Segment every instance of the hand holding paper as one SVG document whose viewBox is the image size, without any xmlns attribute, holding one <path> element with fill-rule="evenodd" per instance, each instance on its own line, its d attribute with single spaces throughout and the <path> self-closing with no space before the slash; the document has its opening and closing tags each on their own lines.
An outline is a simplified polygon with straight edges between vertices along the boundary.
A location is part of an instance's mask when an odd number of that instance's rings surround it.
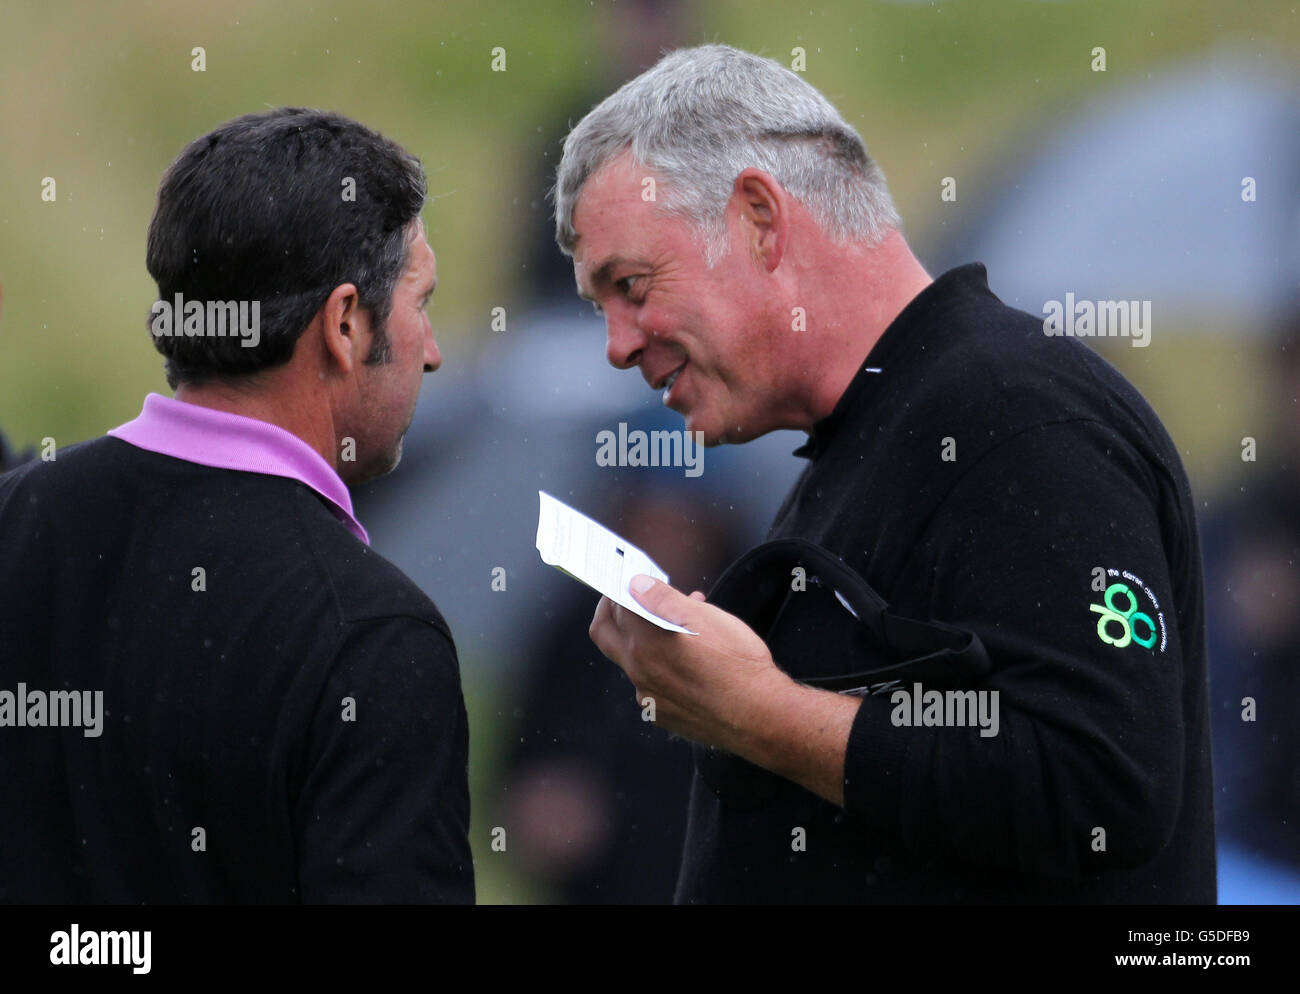
<svg viewBox="0 0 1300 994">
<path fill-rule="evenodd" d="M 543 561 L 582 582 L 627 610 L 665 630 L 693 635 L 697 634 L 652 614 L 633 599 L 628 583 L 638 574 L 645 574 L 667 584 L 669 578 L 646 553 L 593 520 L 546 493 L 538 491 L 540 503 L 536 545 Z"/>
</svg>

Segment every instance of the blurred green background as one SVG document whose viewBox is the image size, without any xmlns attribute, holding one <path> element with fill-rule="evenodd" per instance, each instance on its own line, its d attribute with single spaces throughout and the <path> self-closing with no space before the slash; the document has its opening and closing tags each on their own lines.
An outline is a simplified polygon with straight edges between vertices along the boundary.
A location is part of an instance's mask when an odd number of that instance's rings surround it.
<svg viewBox="0 0 1300 994">
<path fill-rule="evenodd" d="M 317 2 L 5 2 L 0 37 L 0 427 L 19 448 L 51 435 L 61 445 L 98 435 L 135 415 L 146 391 L 168 391 L 144 324 L 155 290 L 144 268 L 145 235 L 160 174 L 186 143 L 231 117 L 283 104 L 337 109 L 397 140 L 423 159 L 431 195 L 423 216 L 440 268 L 433 323 L 443 347 L 487 335 L 490 308 L 512 300 L 528 257 L 520 223 L 545 211 L 538 159 L 542 136 L 581 94 L 602 93 L 637 70 L 611 57 L 640 26 L 633 3 L 488 0 Z M 883 166 L 909 233 L 924 233 L 937 223 L 939 180 L 946 175 L 986 176 L 1000 166 L 1007 142 L 1169 62 L 1235 44 L 1295 63 L 1300 46 L 1300 20 L 1292 3 L 1158 0 L 1085 3 L 864 3 L 858 0 L 793 4 L 708 0 L 679 7 L 663 43 L 724 42 L 788 62 L 796 45 L 807 50 L 807 78 L 839 107 Z M 1110 356 L 1143 389 L 1172 432 L 1199 487 L 1221 485 L 1237 439 L 1258 413 L 1259 354 L 1224 339 L 1187 337 L 1162 352 L 1159 369 L 1138 349 Z M 491 775 L 499 744 L 492 735 L 497 698 L 463 659 L 472 712 L 476 792 Z M 492 858 L 480 806 L 473 827 L 483 902 L 528 900 L 534 895 Z M 1203 418 L 1203 399 L 1187 383 L 1215 381 L 1219 418 Z M 1107 47 L 1108 72 L 1091 72 L 1088 53 L 1095 44 Z M 57 201 L 41 201 L 43 177 L 57 180 Z M 491 71 L 491 51 L 505 48 L 507 71 Z M 205 48 L 206 72 L 191 70 L 195 46 Z"/>
<path fill-rule="evenodd" d="M 51 435 L 62 443 L 96 435 L 136 413 L 143 392 L 166 388 L 143 325 L 154 291 L 144 267 L 144 239 L 160 174 L 185 143 L 238 114 L 289 104 L 335 109 L 393 137 L 423 159 L 431 182 L 425 220 L 441 271 L 434 326 L 444 341 L 486 332 L 489 309 L 505 297 L 521 262 L 514 220 L 541 192 L 530 186 L 537 129 L 568 108 L 569 96 L 600 84 L 621 16 L 619 3 L 515 2 L 366 3 L 330 2 L 12 2 L 6 3 L 0 46 L 0 284 L 0 424 L 20 443 Z M 938 208 L 939 178 L 994 167 L 1005 139 L 1170 60 L 1234 42 L 1300 52 L 1300 21 L 1292 4 L 1155 2 L 894 4 L 842 1 L 810 4 L 702 2 L 681 9 L 679 34 L 686 43 L 721 41 L 787 61 L 795 45 L 807 49 L 807 75 L 859 129 L 883 166 L 909 231 L 924 230 Z M 1108 72 L 1091 72 L 1088 53 L 1094 44 L 1108 48 Z M 494 46 L 507 49 L 507 72 L 490 71 Z M 56 179 L 58 201 L 41 202 L 41 180 Z M 206 50 L 206 72 L 191 71 L 193 47 Z"/>
</svg>

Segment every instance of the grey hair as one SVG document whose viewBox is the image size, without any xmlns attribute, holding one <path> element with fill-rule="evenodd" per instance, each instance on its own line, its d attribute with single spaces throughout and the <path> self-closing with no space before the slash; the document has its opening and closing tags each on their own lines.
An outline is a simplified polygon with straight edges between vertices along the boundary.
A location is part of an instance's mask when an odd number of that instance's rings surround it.
<svg viewBox="0 0 1300 994">
<path fill-rule="evenodd" d="M 573 225 L 574 208 L 587 180 L 605 164 L 628 148 L 635 162 L 659 174 L 665 182 L 659 206 L 693 223 L 704 240 L 705 257 L 711 267 L 725 252 L 724 212 L 737 175 L 749 166 L 763 169 L 806 206 L 825 231 L 838 241 L 876 242 L 901 223 L 881 171 L 857 133 L 825 97 L 793 71 L 774 61 L 719 44 L 673 51 L 597 105 L 567 135 L 552 194 L 556 210 L 556 243 L 571 256 L 578 238 Z"/>
</svg>

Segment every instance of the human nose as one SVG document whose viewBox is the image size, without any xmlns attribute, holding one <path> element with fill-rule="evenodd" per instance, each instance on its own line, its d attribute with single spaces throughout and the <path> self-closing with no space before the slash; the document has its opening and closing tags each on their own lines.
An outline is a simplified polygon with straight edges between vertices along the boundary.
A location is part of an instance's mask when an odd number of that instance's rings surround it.
<svg viewBox="0 0 1300 994">
<path fill-rule="evenodd" d="M 441 354 L 432 331 L 431 326 L 424 342 L 424 372 L 434 372 L 440 367 L 442 360 Z"/>
<path fill-rule="evenodd" d="M 607 310 L 606 314 L 607 328 L 607 361 L 616 369 L 626 369 L 634 367 L 639 363 L 645 342 L 644 336 L 635 323 L 621 315 Z"/>
</svg>

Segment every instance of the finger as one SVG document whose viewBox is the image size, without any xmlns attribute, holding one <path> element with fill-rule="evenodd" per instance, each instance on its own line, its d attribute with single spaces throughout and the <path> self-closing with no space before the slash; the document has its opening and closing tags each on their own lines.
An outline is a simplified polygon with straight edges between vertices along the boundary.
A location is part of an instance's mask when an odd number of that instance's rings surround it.
<svg viewBox="0 0 1300 994">
<path fill-rule="evenodd" d="M 595 609 L 590 627 L 590 631 L 594 631 L 597 627 L 608 623 L 611 603 L 608 598 L 602 596 L 599 600 Z"/>
<path fill-rule="evenodd" d="M 608 598 L 602 597 L 598 603 L 589 628 L 589 636 L 594 644 L 608 657 L 610 653 L 605 649 L 617 636 L 617 627 L 612 616 L 612 603 Z"/>
<path fill-rule="evenodd" d="M 635 600 L 657 617 L 694 631 L 699 630 L 692 625 L 692 619 L 696 614 L 693 601 L 669 585 L 639 573 L 630 582 L 629 589 Z"/>
</svg>

